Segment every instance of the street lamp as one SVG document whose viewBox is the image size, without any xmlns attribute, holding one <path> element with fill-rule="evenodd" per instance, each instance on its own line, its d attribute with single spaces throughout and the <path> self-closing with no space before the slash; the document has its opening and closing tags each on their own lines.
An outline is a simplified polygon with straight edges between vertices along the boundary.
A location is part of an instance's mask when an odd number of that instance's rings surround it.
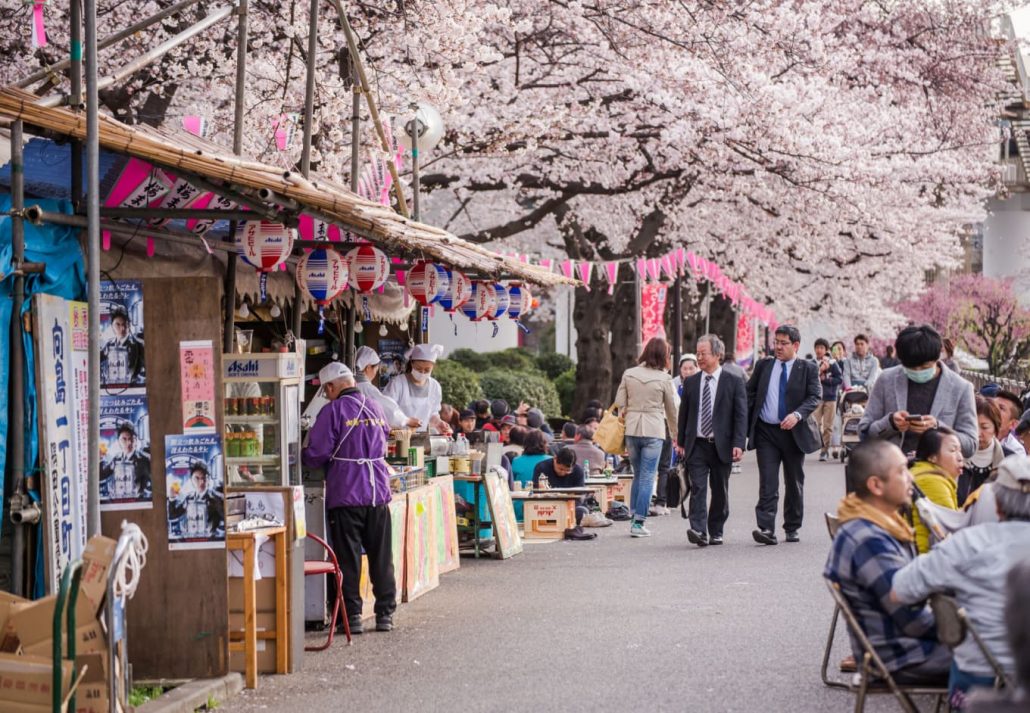
<svg viewBox="0 0 1030 713">
<path fill-rule="evenodd" d="M 419 155 L 420 150 L 428 152 L 435 148 L 443 137 L 444 131 L 443 123 L 439 113 L 432 105 L 424 102 L 413 103 L 410 107 L 414 112 L 414 117 L 406 123 L 404 133 L 398 138 L 398 142 L 412 153 L 413 199 L 413 217 L 415 221 L 420 221 L 420 188 Z"/>
</svg>

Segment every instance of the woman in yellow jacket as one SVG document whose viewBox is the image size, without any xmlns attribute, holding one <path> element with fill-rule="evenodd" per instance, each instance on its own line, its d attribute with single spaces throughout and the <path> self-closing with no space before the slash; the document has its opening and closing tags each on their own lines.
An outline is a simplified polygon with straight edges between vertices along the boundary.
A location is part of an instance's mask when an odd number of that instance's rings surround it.
<svg viewBox="0 0 1030 713">
<path fill-rule="evenodd" d="M 914 484 L 932 502 L 939 506 L 953 510 L 958 510 L 957 483 L 963 467 L 963 459 L 960 440 L 950 428 L 940 426 L 922 433 L 916 451 L 916 461 L 911 468 Z M 928 552 L 930 548 L 930 532 L 921 521 L 917 511 L 913 509 L 912 516 L 916 534 L 917 549 L 920 554 Z"/>
</svg>

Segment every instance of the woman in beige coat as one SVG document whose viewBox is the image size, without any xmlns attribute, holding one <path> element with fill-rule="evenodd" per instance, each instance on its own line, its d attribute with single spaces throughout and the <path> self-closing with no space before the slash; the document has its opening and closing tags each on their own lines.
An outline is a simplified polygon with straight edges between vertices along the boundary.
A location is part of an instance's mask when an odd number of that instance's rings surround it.
<svg viewBox="0 0 1030 713">
<path fill-rule="evenodd" d="M 632 537 L 648 537 L 651 533 L 643 526 L 649 510 L 663 445 L 668 433 L 677 434 L 677 411 L 675 392 L 671 375 L 671 353 L 669 345 L 663 338 L 652 338 L 645 347 L 637 365 L 624 372 L 615 401 L 618 412 L 625 422 L 627 448 L 634 475 L 630 500 L 630 508 L 633 519 L 630 532 Z"/>
</svg>

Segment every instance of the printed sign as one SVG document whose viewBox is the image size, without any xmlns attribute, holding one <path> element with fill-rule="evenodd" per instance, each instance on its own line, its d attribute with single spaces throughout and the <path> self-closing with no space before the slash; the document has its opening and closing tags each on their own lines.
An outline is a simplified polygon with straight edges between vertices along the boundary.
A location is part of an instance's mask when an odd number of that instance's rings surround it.
<svg viewBox="0 0 1030 713">
<path fill-rule="evenodd" d="M 61 573 L 68 562 L 80 555 L 84 536 L 77 511 L 80 500 L 76 473 L 75 432 L 76 418 L 72 401 L 75 391 L 71 354 L 72 350 L 69 307 L 65 299 L 50 295 L 40 294 L 33 297 L 37 350 L 38 405 L 40 417 L 40 457 L 42 468 L 42 490 L 45 515 L 44 534 L 48 592 L 56 591 Z"/>
<path fill-rule="evenodd" d="M 150 452 L 149 417 L 148 401 L 144 392 L 113 395 L 101 395 L 100 408 L 100 498 L 101 510 L 148 509 L 152 507 L 152 468 Z"/>
<path fill-rule="evenodd" d="M 170 550 L 191 549 L 220 549 L 225 547 L 224 489 L 221 438 L 219 434 L 165 435 L 165 469 L 167 494 L 167 530 Z"/>
<path fill-rule="evenodd" d="M 101 281 L 101 312 L 100 316 L 101 338 L 101 387 L 107 393 L 120 393 L 130 388 L 145 387 L 146 381 L 144 334 L 143 291 L 138 280 Z"/>
<path fill-rule="evenodd" d="M 88 304 L 83 302 L 68 302 L 71 334 L 71 356 L 73 393 L 72 404 L 74 415 L 74 426 L 77 482 L 78 488 L 77 518 L 80 532 L 79 546 L 84 548 L 86 542 L 88 497 L 89 441 L 88 436 L 89 426 L 88 329 Z"/>
<path fill-rule="evenodd" d="M 180 342 L 180 362 L 181 396 L 183 416 L 182 423 L 184 433 L 193 433 L 214 432 L 216 424 L 215 417 L 215 374 L 213 342 L 210 340 Z"/>
</svg>

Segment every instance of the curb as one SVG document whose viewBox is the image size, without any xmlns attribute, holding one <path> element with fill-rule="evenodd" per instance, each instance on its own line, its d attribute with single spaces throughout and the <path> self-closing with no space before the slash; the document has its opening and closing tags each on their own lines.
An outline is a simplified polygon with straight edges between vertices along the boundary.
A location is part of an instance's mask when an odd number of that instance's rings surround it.
<svg viewBox="0 0 1030 713">
<path fill-rule="evenodd" d="M 243 677 L 238 673 L 234 672 L 218 678 L 192 680 L 141 706 L 135 708 L 135 713 L 193 713 L 198 708 L 204 705 L 212 698 L 223 703 L 243 689 Z"/>
</svg>

